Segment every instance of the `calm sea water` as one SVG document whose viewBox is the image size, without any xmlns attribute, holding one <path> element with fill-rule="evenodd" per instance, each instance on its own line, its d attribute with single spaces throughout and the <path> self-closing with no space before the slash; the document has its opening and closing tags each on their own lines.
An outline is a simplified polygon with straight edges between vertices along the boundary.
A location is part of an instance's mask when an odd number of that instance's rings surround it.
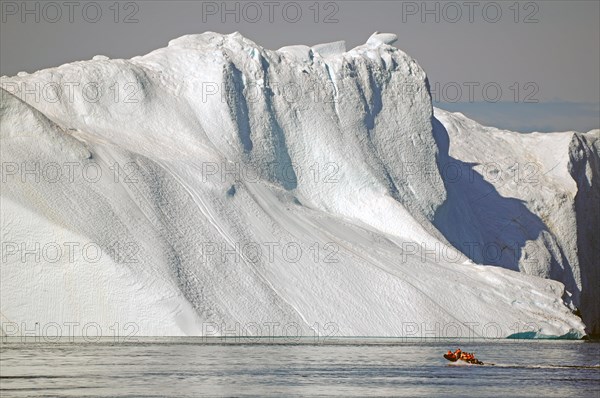
<svg viewBox="0 0 600 398">
<path fill-rule="evenodd" d="M 235 344 L 188 338 L 184 339 L 156 339 L 133 343 L 37 343 L 13 341 L 4 342 L 0 349 L 0 396 L 5 397 L 162 397 L 241 396 L 321 396 L 500 397 L 600 397 L 600 344 L 596 342 L 570 341 L 511 341 L 507 340 L 450 342 L 438 341 L 425 342 L 420 340 L 414 342 L 380 339 L 339 339 L 333 344 L 283 344 L 273 343 Z M 477 366 L 455 366 L 441 357 L 445 351 L 458 346 L 467 351 L 474 351 L 479 359 L 495 365 Z"/>
</svg>

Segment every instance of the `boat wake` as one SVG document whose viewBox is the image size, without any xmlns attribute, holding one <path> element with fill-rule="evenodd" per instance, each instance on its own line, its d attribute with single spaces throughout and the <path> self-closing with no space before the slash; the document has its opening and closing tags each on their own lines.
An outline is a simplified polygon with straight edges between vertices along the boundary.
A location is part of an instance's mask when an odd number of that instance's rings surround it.
<svg viewBox="0 0 600 398">
<path fill-rule="evenodd" d="M 448 366 L 459 367 L 484 366 L 493 366 L 497 368 L 524 369 L 591 369 L 600 370 L 600 365 L 552 365 L 548 364 L 534 365 L 512 364 L 485 363 L 478 365 L 469 363 L 462 361 L 456 361 L 448 364 Z"/>
</svg>

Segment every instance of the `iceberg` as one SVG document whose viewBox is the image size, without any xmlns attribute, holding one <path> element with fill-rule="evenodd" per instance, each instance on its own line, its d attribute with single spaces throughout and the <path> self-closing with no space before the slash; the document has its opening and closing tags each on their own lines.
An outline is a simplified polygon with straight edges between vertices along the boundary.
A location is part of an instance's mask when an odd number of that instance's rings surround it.
<svg viewBox="0 0 600 398">
<path fill-rule="evenodd" d="M 278 334 L 355 336 L 432 337 L 582 336 L 598 331 L 598 236 L 598 133 L 521 134 L 484 127 L 460 115 L 432 108 L 426 74 L 416 61 L 393 45 L 396 35 L 375 33 L 366 44 L 347 51 L 343 42 L 268 50 L 237 33 L 226 35 L 209 32 L 173 39 L 168 46 L 129 60 L 102 57 L 1 80 L 2 260 L 0 267 L 2 332 L 6 335 L 59 329 L 62 334 L 110 334 L 118 330 L 145 336 L 263 335 L 268 328 L 280 327 Z M 490 177 L 531 159 L 541 168 L 537 186 Z M 502 248 L 503 255 L 492 257 L 480 249 L 490 243 Z M 448 175 L 448 169 L 457 167 L 472 179 Z M 498 167 L 496 173 L 478 167 L 486 162 Z"/>
</svg>

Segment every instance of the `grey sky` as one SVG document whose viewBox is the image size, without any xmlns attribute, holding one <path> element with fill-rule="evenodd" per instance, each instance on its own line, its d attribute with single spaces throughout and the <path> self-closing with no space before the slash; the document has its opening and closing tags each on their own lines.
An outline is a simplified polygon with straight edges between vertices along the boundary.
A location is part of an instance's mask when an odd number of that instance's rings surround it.
<svg viewBox="0 0 600 398">
<path fill-rule="evenodd" d="M 274 49 L 291 44 L 310 44 L 345 39 L 349 48 L 363 43 L 374 30 L 399 34 L 397 46 L 418 60 L 427 72 L 434 88 L 438 83 L 437 104 L 452 103 L 453 111 L 462 103 L 467 114 L 484 122 L 501 123 L 503 119 L 512 118 L 511 128 L 535 129 L 536 124 L 527 120 L 530 110 L 536 106 L 536 118 L 544 119 L 543 113 L 555 114 L 557 104 L 564 103 L 565 117 L 557 122 L 582 130 L 598 126 L 598 107 L 600 97 L 600 1 L 472 1 L 351 1 L 321 2 L 315 7 L 315 1 L 282 1 L 228 2 L 227 8 L 239 11 L 222 16 L 223 2 L 189 1 L 121 1 L 116 8 L 113 1 L 83 2 L 73 1 L 71 6 L 65 5 L 65 1 L 47 2 L 2 0 L 2 18 L 0 26 L 0 74 L 9 76 L 21 71 L 29 72 L 103 54 L 113 58 L 129 58 L 166 45 L 168 41 L 182 35 L 210 30 L 225 33 L 238 31 L 265 47 Z M 512 105 L 504 108 L 509 114 L 494 118 L 485 115 L 469 102 L 483 103 L 490 108 L 497 99 Z M 132 13 L 137 22 L 125 23 L 126 16 Z M 296 18 L 297 4 L 303 16 Z M 33 12 L 22 16 L 25 7 Z M 102 10 L 101 17 L 95 16 L 98 8 Z M 581 114 L 582 104 L 589 112 Z M 72 11 L 73 23 L 69 19 L 70 6 Z M 498 87 L 503 94 L 497 97 Z M 530 101 L 541 102 L 533 106 Z M 571 112 L 568 107 L 578 107 Z"/>
</svg>

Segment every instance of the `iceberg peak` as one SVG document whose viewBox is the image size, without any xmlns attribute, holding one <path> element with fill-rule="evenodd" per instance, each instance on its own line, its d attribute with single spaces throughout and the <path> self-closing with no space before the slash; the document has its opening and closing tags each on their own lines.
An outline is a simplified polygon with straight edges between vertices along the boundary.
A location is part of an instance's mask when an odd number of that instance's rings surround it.
<svg viewBox="0 0 600 398">
<path fill-rule="evenodd" d="M 396 34 L 388 33 L 380 33 L 376 31 L 371 35 L 367 41 L 367 45 L 393 45 L 398 39 L 397 35 Z"/>
</svg>

